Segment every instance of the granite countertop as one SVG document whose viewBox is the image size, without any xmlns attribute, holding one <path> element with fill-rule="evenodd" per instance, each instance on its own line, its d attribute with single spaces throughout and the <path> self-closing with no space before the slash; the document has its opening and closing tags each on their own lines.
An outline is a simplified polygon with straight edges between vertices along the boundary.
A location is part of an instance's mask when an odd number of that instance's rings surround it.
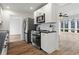
<svg viewBox="0 0 79 59">
<path fill-rule="evenodd" d="M 39 31 L 42 33 L 53 33 L 57 31 L 52 31 L 44 30 Z"/>
<path fill-rule="evenodd" d="M 32 34 L 35 36 L 39 36 L 41 34 Z"/>
</svg>

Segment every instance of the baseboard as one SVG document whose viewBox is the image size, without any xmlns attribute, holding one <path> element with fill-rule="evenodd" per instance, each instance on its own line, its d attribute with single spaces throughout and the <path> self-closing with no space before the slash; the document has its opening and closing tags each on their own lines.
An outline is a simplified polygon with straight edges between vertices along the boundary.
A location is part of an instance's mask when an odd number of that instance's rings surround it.
<svg viewBox="0 0 79 59">
<path fill-rule="evenodd" d="M 9 42 L 21 41 L 22 39 L 21 40 L 21 35 L 20 34 L 16 34 L 14 35 L 10 35 L 10 39 Z"/>
</svg>

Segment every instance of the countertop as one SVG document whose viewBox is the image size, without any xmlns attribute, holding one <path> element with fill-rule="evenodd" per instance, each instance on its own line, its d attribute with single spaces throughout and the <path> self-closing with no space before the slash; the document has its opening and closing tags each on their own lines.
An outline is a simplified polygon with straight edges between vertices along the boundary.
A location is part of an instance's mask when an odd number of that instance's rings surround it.
<svg viewBox="0 0 79 59">
<path fill-rule="evenodd" d="M 39 31 L 42 33 L 55 33 L 57 31 L 52 31 L 44 30 Z"/>
<path fill-rule="evenodd" d="M 46 30 L 38 30 L 40 31 L 37 30 L 34 32 L 38 33 L 36 35 L 39 33 L 56 33 L 56 31 L 52 31 Z"/>
</svg>

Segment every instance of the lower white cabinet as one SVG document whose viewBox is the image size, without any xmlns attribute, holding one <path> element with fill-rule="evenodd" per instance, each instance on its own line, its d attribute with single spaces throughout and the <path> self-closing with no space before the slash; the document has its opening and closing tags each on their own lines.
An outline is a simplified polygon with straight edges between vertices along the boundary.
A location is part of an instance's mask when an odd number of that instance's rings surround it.
<svg viewBox="0 0 79 59">
<path fill-rule="evenodd" d="M 57 33 L 41 33 L 41 47 L 44 51 L 48 53 L 48 54 L 53 52 L 54 51 L 58 49 L 58 42 Z"/>
</svg>

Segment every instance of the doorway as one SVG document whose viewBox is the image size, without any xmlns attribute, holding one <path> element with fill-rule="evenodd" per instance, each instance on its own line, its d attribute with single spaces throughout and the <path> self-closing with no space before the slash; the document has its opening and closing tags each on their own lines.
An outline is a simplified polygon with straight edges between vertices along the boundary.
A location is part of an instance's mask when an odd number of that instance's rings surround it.
<svg viewBox="0 0 79 59">
<path fill-rule="evenodd" d="M 18 16 L 12 15 L 10 17 L 10 42 L 18 41 L 22 40 L 22 18 Z"/>
</svg>

